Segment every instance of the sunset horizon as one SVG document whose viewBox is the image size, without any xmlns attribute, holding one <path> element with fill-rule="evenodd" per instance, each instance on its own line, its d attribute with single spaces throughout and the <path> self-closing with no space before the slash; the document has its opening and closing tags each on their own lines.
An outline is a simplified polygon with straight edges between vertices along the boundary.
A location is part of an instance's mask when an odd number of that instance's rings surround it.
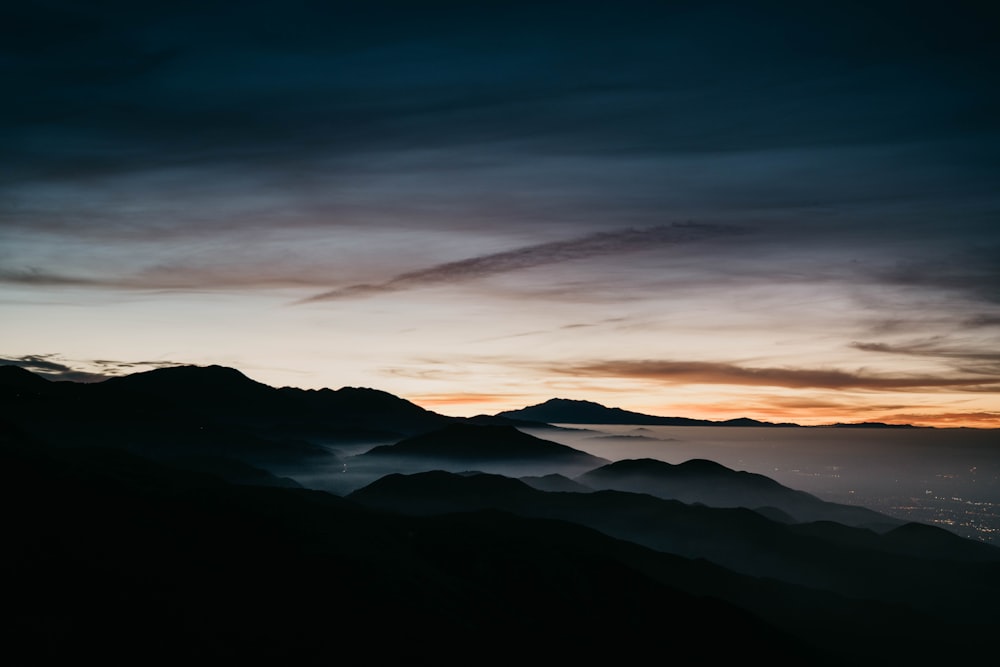
<svg viewBox="0 0 1000 667">
<path fill-rule="evenodd" d="M 356 387 L 386 392 L 413 403 L 421 408 L 451 417 L 466 418 L 517 410 L 538 405 L 554 399 L 594 403 L 607 408 L 624 410 L 653 417 L 677 417 L 717 422 L 745 418 L 771 424 L 792 424 L 800 426 L 820 426 L 866 424 L 879 424 L 933 428 L 961 428 L 992 429 L 1000 427 L 994 416 L 989 414 L 921 414 L 916 412 L 896 414 L 871 411 L 853 413 L 829 404 L 786 409 L 733 405 L 722 405 L 675 402 L 648 403 L 632 398 L 623 392 L 589 393 L 563 388 L 563 393 L 550 395 L 525 393 L 504 395 L 473 393 L 452 395 L 400 394 L 373 384 L 358 384 L 294 385 L 266 379 L 266 374 L 255 376 L 240 368 L 218 364 L 190 364 L 178 362 L 163 362 L 156 364 L 115 364 L 113 371 L 109 373 L 111 362 L 95 363 L 87 370 L 81 365 L 75 369 L 50 357 L 34 355 L 25 359 L 1 359 L 0 364 L 20 367 L 48 380 L 91 383 L 135 373 L 142 373 L 159 368 L 220 366 L 238 371 L 250 380 L 275 388 L 290 388 L 307 390 L 338 389 Z M 797 399 L 804 403 L 809 399 Z"/>
<path fill-rule="evenodd" d="M 814 7 L 792 2 L 456 3 L 375 2 L 128 5 L 115 1 L 98 6 L 26 5 L 11 10 L 4 49 L 12 76 L 0 123 L 5 156 L 0 175 L 0 361 L 65 379 L 89 380 L 176 364 L 229 365 L 268 385 L 308 388 L 371 386 L 456 417 L 514 409 L 556 397 L 587 400 L 647 414 L 802 423 L 871 422 L 947 427 L 1000 428 L 1000 106 L 996 9 L 977 3 L 844 3 Z"/>
</svg>

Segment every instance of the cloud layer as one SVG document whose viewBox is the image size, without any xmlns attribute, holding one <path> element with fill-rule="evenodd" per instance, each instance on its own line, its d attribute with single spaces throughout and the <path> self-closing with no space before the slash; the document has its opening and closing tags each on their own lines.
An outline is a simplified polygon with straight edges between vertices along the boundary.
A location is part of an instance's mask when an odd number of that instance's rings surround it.
<svg viewBox="0 0 1000 667">
<path fill-rule="evenodd" d="M 321 293 L 304 299 L 301 303 L 357 298 L 441 284 L 459 284 L 479 278 L 566 262 L 635 252 L 652 248 L 687 243 L 740 233 L 745 230 L 715 225 L 686 223 L 660 226 L 646 229 L 628 229 L 620 231 L 602 232 L 564 241 L 546 243 L 440 264 L 424 269 L 403 273 L 377 284 L 357 284 Z"/>
<path fill-rule="evenodd" d="M 578 398 L 668 402 L 681 384 L 700 406 L 732 404 L 793 412 L 884 409 L 886 414 L 996 414 L 1000 337 L 1000 101 L 997 3 L 865 2 L 503 2 L 252 2 L 239 4 L 109 0 L 101 3 L 21 3 L 8 9 L 0 26 L 0 54 L 8 72 L 0 114 L 0 312 L 8 361 L 58 377 L 101 377 L 134 367 L 96 363 L 101 359 L 179 359 L 259 370 L 262 381 L 319 387 L 385 382 L 384 389 L 466 409 L 460 396 L 537 401 L 571 391 Z M 780 394 L 785 404 L 762 404 L 759 394 Z"/>
<path fill-rule="evenodd" d="M 103 381 L 109 378 L 130 373 L 181 365 L 181 362 L 161 361 L 141 361 L 135 362 L 104 360 L 74 361 L 67 360 L 56 354 L 31 355 L 0 357 L 0 365 L 11 365 L 21 367 L 49 380 L 80 382 L 86 383 Z"/>
<path fill-rule="evenodd" d="M 659 360 L 604 360 L 574 364 L 568 367 L 558 367 L 551 370 L 578 375 L 602 376 L 612 378 L 632 378 L 652 380 L 669 384 L 695 384 L 780 387 L 794 389 L 814 389 L 888 391 L 958 390 L 963 391 L 1000 391 L 1000 373 L 988 375 L 974 374 L 963 376 L 893 375 L 859 371 L 855 372 L 831 369 L 753 367 L 720 362 L 702 362 Z"/>
</svg>

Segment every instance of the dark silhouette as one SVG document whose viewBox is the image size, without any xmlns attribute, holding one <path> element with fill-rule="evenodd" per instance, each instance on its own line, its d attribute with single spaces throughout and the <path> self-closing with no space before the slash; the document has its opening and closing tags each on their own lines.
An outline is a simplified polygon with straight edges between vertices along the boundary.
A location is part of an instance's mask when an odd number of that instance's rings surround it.
<svg viewBox="0 0 1000 667">
<path fill-rule="evenodd" d="M 609 408 L 593 401 L 553 398 L 545 402 L 520 409 L 500 412 L 495 416 L 504 418 L 561 424 L 649 425 L 670 426 L 694 426 L 811 428 L 788 422 L 771 423 L 744 417 L 717 421 L 669 416 L 656 416 L 626 410 L 619 408 Z M 867 422 L 855 424 L 834 424 L 830 427 L 865 428 L 918 428 L 911 425 L 885 424 L 880 422 Z"/>
<path fill-rule="evenodd" d="M 723 421 L 715 421 L 677 417 L 661 417 L 624 410 L 620 408 L 609 408 L 597 403 L 589 401 L 554 398 L 542 403 L 516 410 L 500 412 L 497 416 L 560 424 L 609 424 L 642 425 L 685 426 L 751 426 L 788 427 L 797 425 L 785 423 L 768 423 L 746 418 L 741 418 Z"/>
<path fill-rule="evenodd" d="M 702 459 L 693 459 L 680 464 L 672 464 L 652 459 L 629 459 L 611 463 L 579 475 L 575 480 L 594 489 L 610 489 L 650 494 L 662 498 L 719 507 L 775 508 L 786 514 L 790 521 L 802 522 L 827 520 L 884 531 L 906 522 L 863 507 L 828 502 L 806 492 L 791 489 L 764 475 L 731 469 L 714 462 Z"/>
<path fill-rule="evenodd" d="M 588 492 L 594 490 L 579 482 L 558 473 L 553 473 L 548 475 L 538 476 L 525 476 L 518 478 L 523 482 L 536 489 L 544 491 L 555 491 Z"/>
<path fill-rule="evenodd" d="M 707 626 L 736 642 L 715 652 L 733 661 L 748 650 L 773 656 L 778 665 L 810 664 L 822 652 L 733 603 L 684 590 L 649 572 L 642 560 L 650 557 L 664 573 L 686 561 L 630 547 L 573 524 L 522 520 L 491 512 L 439 518 L 412 518 L 370 511 L 333 495 L 314 491 L 230 485 L 212 476 L 178 471 L 113 449 L 55 449 L 6 425 L 0 432 L 0 457 L 7 479 L 0 492 L 9 512 L 0 564 L 9 576 L 4 589 L 4 656 L 12 664 L 50 664 L 99 658 L 104 665 L 230 662 L 325 664 L 342 651 L 376 663 L 467 665 L 470 656 L 484 653 L 503 660 L 617 658 L 626 650 L 646 654 L 672 642 L 671 656 L 695 661 L 705 647 L 688 639 Z"/>
<path fill-rule="evenodd" d="M 608 535 L 661 551 L 691 558 L 704 559 L 736 572 L 845 595 L 861 602 L 878 600 L 888 605 L 902 605 L 923 613 L 975 624 L 1000 621 L 1000 612 L 984 591 L 1000 591 L 1000 549 L 928 526 L 898 528 L 885 534 L 830 522 L 786 524 L 744 508 L 714 508 L 661 499 L 645 494 L 615 491 L 585 493 L 540 491 L 520 481 L 493 474 L 463 475 L 441 471 L 406 474 L 390 474 L 346 497 L 372 508 L 421 516 L 495 509 L 525 517 L 556 519 L 588 526 Z"/>
<path fill-rule="evenodd" d="M 980 638 L 1000 624 L 1000 549 L 926 525 L 896 522 L 868 510 L 826 503 L 769 479 L 698 459 L 675 465 L 646 460 L 610 462 L 518 430 L 540 425 L 504 417 L 450 418 L 374 389 L 276 390 L 223 367 L 175 367 L 90 384 L 48 381 L 18 367 L 0 367 L 0 460 L 6 481 L 0 488 L 8 522 L 0 564 L 7 573 L 5 655 L 14 665 L 101 659 L 102 664 L 175 664 L 182 660 L 328 663 L 334 646 L 380 663 L 461 664 L 486 651 L 496 660 L 620 661 L 624 656 L 660 654 L 687 663 L 765 656 L 772 665 L 927 665 L 973 659 Z M 316 490 L 367 465 L 373 474 L 353 479 L 342 495 Z"/>
<path fill-rule="evenodd" d="M 551 464 L 568 467 L 590 468 L 608 461 L 562 444 L 532 436 L 508 425 L 451 424 L 442 429 L 410 437 L 392 445 L 377 446 L 359 457 L 364 459 L 381 458 L 398 458 L 452 461 L 460 465 L 478 465 L 496 462 L 516 462 L 532 464 Z"/>
</svg>

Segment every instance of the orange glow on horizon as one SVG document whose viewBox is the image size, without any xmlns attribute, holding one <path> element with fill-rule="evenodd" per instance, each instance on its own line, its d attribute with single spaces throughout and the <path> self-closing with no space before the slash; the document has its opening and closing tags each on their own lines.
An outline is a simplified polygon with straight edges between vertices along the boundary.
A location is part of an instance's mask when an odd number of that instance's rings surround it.
<svg viewBox="0 0 1000 667">
<path fill-rule="evenodd" d="M 524 408 L 531 403 L 529 397 L 516 394 L 494 394 L 466 393 L 464 394 L 433 394 L 410 396 L 406 399 L 428 410 L 440 411 L 450 406 L 455 408 L 454 412 L 445 411 L 448 415 L 461 416 L 473 416 L 482 412 L 468 413 L 468 406 L 493 406 L 488 408 L 490 414 L 507 410 Z M 521 399 L 529 402 L 521 403 Z"/>
<path fill-rule="evenodd" d="M 905 413 L 886 413 L 883 408 L 871 408 L 805 401 L 802 406 L 766 405 L 748 400 L 745 408 L 734 407 L 738 402 L 717 403 L 626 406 L 617 401 L 602 400 L 599 396 L 578 400 L 590 400 L 606 406 L 659 417 L 679 417 L 717 421 L 746 418 L 775 423 L 790 423 L 806 426 L 818 426 L 836 424 L 878 423 L 940 428 L 968 428 L 989 429 L 1000 428 L 1000 413 L 989 412 Z M 456 393 L 411 396 L 407 399 L 426 409 L 451 416 L 466 417 L 520 409 L 541 403 L 557 396 L 537 397 L 516 394 Z"/>
</svg>

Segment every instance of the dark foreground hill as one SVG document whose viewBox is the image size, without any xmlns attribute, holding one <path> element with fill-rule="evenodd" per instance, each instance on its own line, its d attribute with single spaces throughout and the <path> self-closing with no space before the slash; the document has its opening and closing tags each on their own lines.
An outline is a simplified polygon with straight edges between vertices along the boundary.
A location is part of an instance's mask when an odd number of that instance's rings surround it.
<svg viewBox="0 0 1000 667">
<path fill-rule="evenodd" d="M 765 659 L 775 665 L 971 664 L 980 644 L 999 624 L 1000 575 L 991 553 L 969 549 L 971 543 L 928 526 L 907 525 L 882 533 L 827 521 L 802 523 L 773 506 L 766 514 L 743 508 L 712 508 L 631 492 L 545 493 L 512 478 L 468 472 L 515 457 L 537 487 L 579 490 L 568 477 L 546 472 L 544 462 L 581 453 L 509 430 L 510 424 L 490 419 L 480 427 L 502 427 L 496 440 L 484 438 L 463 474 L 389 475 L 349 498 L 302 488 L 277 473 L 290 467 L 329 478 L 357 460 L 331 449 L 330 442 L 417 442 L 417 465 L 476 443 L 467 437 L 410 439 L 456 422 L 375 390 L 305 392 L 266 387 L 226 368 L 190 368 L 88 385 L 44 380 L 23 371 L 0 368 L 0 500 L 5 506 L 5 544 L 0 553 L 7 621 L 2 627 L 6 662 L 19 665 L 100 662 L 104 664 L 328 663 L 335 660 L 444 665 L 482 661 L 635 662 L 656 655 L 680 665 Z"/>
<path fill-rule="evenodd" d="M 69 447 L 84 446 L 112 447 L 164 462 L 212 460 L 214 470 L 232 470 L 234 479 L 245 479 L 247 465 L 281 476 L 342 466 L 340 447 L 360 443 L 385 443 L 439 428 L 455 421 L 380 390 L 350 387 L 316 390 L 276 388 L 254 381 L 235 369 L 217 366 L 182 366 L 132 374 L 95 383 L 51 382 L 15 366 L 0 366 L 0 414 L 23 430 L 51 443 Z"/>
<path fill-rule="evenodd" d="M 465 475 L 438 471 L 405 475 L 392 473 L 346 497 L 373 508 L 418 515 L 433 515 L 494 509 L 528 517 L 569 521 L 667 553 L 707 560 L 734 571 L 838 593 L 861 601 L 879 600 L 888 605 L 906 606 L 947 619 L 1000 622 L 992 595 L 1000 589 L 1000 549 L 956 536 L 941 529 L 924 526 L 919 530 L 900 528 L 883 535 L 830 522 L 787 524 L 743 508 L 727 509 L 686 504 L 642 494 L 617 491 L 584 493 L 540 491 L 518 480 L 490 474 Z"/>
<path fill-rule="evenodd" d="M 563 522 L 527 520 L 492 512 L 422 519 L 376 512 L 323 492 L 231 485 L 209 475 L 182 473 L 113 449 L 51 449 L 7 424 L 0 431 L 0 462 L 6 475 L 0 493 L 5 508 L 7 543 L 0 556 L 5 574 L 3 649 L 7 664 L 42 665 L 98 661 L 102 664 L 329 664 L 344 658 L 373 664 L 464 665 L 479 655 L 502 661 L 626 660 L 667 650 L 672 660 L 694 663 L 708 653 L 725 662 L 756 654 L 774 665 L 832 664 L 819 659 L 827 654 L 734 603 L 665 583 L 671 577 L 690 581 L 683 571 L 702 566 L 613 540 L 588 529 Z M 719 646 L 704 642 L 704 627 L 728 640 Z"/>
</svg>

